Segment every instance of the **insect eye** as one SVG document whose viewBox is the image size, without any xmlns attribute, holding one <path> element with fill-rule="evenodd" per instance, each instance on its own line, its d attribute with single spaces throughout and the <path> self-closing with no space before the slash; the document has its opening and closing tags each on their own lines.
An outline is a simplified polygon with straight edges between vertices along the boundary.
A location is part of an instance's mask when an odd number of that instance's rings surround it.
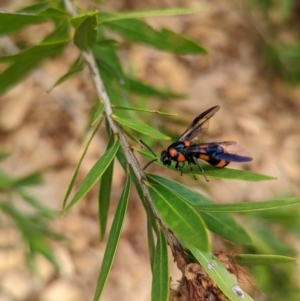
<svg viewBox="0 0 300 301">
<path fill-rule="evenodd" d="M 161 156 L 161 162 L 165 165 L 169 165 L 171 161 L 170 157 L 169 156 L 166 151 L 162 151 Z"/>
</svg>

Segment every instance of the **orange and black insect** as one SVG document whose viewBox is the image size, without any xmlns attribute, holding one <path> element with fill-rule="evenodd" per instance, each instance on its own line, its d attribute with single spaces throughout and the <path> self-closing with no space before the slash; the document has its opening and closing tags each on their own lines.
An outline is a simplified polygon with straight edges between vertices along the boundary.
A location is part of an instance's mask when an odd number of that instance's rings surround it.
<svg viewBox="0 0 300 301">
<path fill-rule="evenodd" d="M 160 159 L 163 164 L 170 167 L 172 161 L 176 162 L 175 168 L 180 171 L 187 161 L 192 172 L 192 164 L 197 165 L 199 169 L 207 181 L 208 181 L 203 169 L 198 163 L 198 159 L 203 160 L 214 166 L 221 167 L 225 167 L 231 162 L 248 162 L 252 160 L 252 158 L 240 145 L 233 141 L 228 141 L 205 143 L 200 143 L 193 139 L 197 138 L 198 139 L 208 130 L 210 118 L 220 109 L 220 106 L 214 106 L 197 116 L 192 122 L 186 130 L 179 138 L 176 142 L 172 143 L 166 150 L 162 151 Z M 147 164 L 144 169 L 148 166 L 158 159 L 154 159 Z M 148 149 L 150 148 L 141 141 Z"/>
</svg>

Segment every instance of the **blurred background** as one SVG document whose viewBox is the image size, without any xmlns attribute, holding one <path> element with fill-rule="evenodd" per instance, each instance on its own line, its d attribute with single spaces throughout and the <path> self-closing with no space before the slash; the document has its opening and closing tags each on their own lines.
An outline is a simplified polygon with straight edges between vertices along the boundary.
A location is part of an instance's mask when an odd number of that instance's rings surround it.
<svg viewBox="0 0 300 301">
<path fill-rule="evenodd" d="M 254 161 L 246 164 L 230 164 L 231 167 L 274 176 L 276 180 L 255 183 L 240 181 L 211 180 L 207 185 L 202 178 L 196 181 L 186 176 L 182 177 L 153 165 L 150 170 L 174 178 L 199 191 L 216 202 L 225 203 L 253 200 L 259 201 L 300 195 L 300 131 L 299 126 L 300 104 L 300 4 L 295 0 L 273 1 L 232 1 L 226 0 L 204 1 L 160 1 L 114 0 L 101 3 L 80 0 L 77 4 L 90 10 L 119 11 L 158 9 L 170 7 L 211 8 L 203 13 L 187 16 L 148 18 L 147 22 L 156 29 L 167 27 L 192 38 L 208 49 L 208 54 L 200 56 L 177 56 L 127 42 L 121 43 L 119 54 L 126 71 L 152 85 L 186 95 L 179 101 L 133 98 L 133 104 L 146 103 L 147 107 L 180 114 L 175 117 L 155 117 L 151 125 L 168 134 L 179 135 L 195 116 L 214 105 L 220 105 L 221 109 L 212 119 L 205 141 L 237 140 L 253 157 Z M 21 179 L 38 171 L 43 171 L 43 183 L 26 188 L 27 203 L 16 198 L 11 200 L 18 211 L 30 214 L 32 210 L 39 212 L 30 219 L 32 228 L 25 228 L 22 219 L 14 209 L 5 207 L 0 214 L 0 301 L 52 301 L 56 300 L 73 301 L 92 300 L 106 242 L 99 243 L 97 190 L 94 190 L 65 217 L 59 217 L 62 201 L 74 170 L 86 143 L 90 114 L 96 96 L 87 68 L 49 93 L 45 93 L 68 68 L 80 52 L 70 45 L 61 57 L 46 61 L 21 83 L 0 98 L 0 144 L 2 152 L 9 153 L 8 157 L 1 161 L 1 171 L 16 179 Z M 147 247 L 146 216 L 137 195 L 133 191 L 115 261 L 102 300 L 113 301 L 151 300 L 151 274 Z M 275 212 L 237 216 L 256 243 L 256 247 L 237 251 L 298 256 L 300 248 L 299 240 L 300 230 L 298 206 Z M 249 272 L 255 285 L 245 284 L 255 300 L 299 300 L 297 266 L 286 265 L 263 269 L 257 266 Z M 15 53 L 18 49 L 39 41 L 51 30 L 48 24 L 30 26 L 22 33 L 0 38 L 0 55 Z M 104 153 L 107 141 L 103 127 L 94 138 L 81 167 L 77 183 L 81 181 L 94 163 Z M 120 164 L 115 163 L 109 225 L 124 183 L 124 174 Z M 16 0 L 10 1 L 0 0 L 0 10 L 10 12 L 33 2 Z M 37 246 L 25 244 L 23 237 L 33 233 L 41 254 L 32 257 L 30 250 Z M 234 245 L 228 244 L 213 235 L 215 251 L 235 249 Z M 176 267 L 172 266 L 172 287 L 180 277 Z M 166 148 L 168 141 L 152 145 L 157 153 Z M 34 173 L 29 180 L 40 182 Z"/>
</svg>

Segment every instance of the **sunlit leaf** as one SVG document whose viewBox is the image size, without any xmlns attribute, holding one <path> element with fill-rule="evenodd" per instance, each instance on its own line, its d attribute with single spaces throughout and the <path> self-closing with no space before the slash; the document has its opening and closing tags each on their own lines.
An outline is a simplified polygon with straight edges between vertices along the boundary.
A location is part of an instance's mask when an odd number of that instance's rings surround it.
<svg viewBox="0 0 300 301">
<path fill-rule="evenodd" d="M 163 233 L 160 228 L 159 232 L 156 246 L 154 258 L 153 268 L 152 287 L 151 300 L 154 301 L 160 300 L 161 301 L 169 301 L 169 267 L 168 260 L 167 243 Z"/>
<path fill-rule="evenodd" d="M 177 195 L 172 193 L 167 189 L 163 186 L 156 184 L 148 184 L 148 188 L 154 204 L 159 214 L 163 220 L 167 225 L 183 242 L 187 244 L 191 244 L 198 248 L 202 250 L 208 251 L 210 249 L 208 236 L 205 228 L 205 224 L 201 217 L 190 205 Z"/>
<path fill-rule="evenodd" d="M 162 30 L 154 30 L 152 27 L 142 20 L 132 19 L 126 19 L 128 20 L 114 21 L 108 22 L 101 24 L 111 30 L 116 32 L 125 38 L 133 42 L 143 44 L 164 51 L 166 51 L 177 54 L 206 54 L 207 52 L 203 47 L 194 41 L 184 36 L 174 32 L 164 27 Z M 100 16 L 99 21 L 101 17 L 103 16 Z"/>
<path fill-rule="evenodd" d="M 153 110 L 140 108 L 130 107 L 114 106 L 112 106 L 114 110 L 115 109 L 126 110 L 138 111 L 150 113 L 155 113 L 160 115 L 175 116 L 178 114 L 172 113 L 162 112 L 157 110 Z"/>
<path fill-rule="evenodd" d="M 126 183 L 119 201 L 110 232 L 102 262 L 100 273 L 98 278 L 96 290 L 93 301 L 99 300 L 108 277 L 113 261 L 119 240 L 121 232 L 122 227 L 124 220 L 127 207 L 130 189 L 130 176 L 128 173 Z"/>
<path fill-rule="evenodd" d="M 97 132 L 101 123 L 102 119 L 95 128 L 92 133 L 90 137 L 78 162 L 75 169 L 70 182 L 64 198 L 63 200 L 62 209 L 64 209 L 66 205 L 67 199 L 68 199 L 76 180 L 79 169 L 87 151 L 90 144 L 93 138 Z"/>
<path fill-rule="evenodd" d="M 298 261 L 294 258 L 285 256 L 275 255 L 271 255 L 251 254 L 239 254 L 234 257 L 238 264 L 246 266 L 261 265 L 265 265 L 282 264 L 287 263 L 294 262 Z"/>
<path fill-rule="evenodd" d="M 117 14 L 112 14 L 102 13 L 104 12 L 99 13 L 99 23 L 109 22 L 113 21 L 129 19 L 136 19 L 148 17 L 161 16 L 181 15 L 190 14 L 194 14 L 204 12 L 208 10 L 206 7 L 206 9 L 202 8 L 197 9 L 193 8 L 194 9 L 188 8 L 171 8 L 169 9 L 154 10 L 140 11 L 136 11 L 124 12 Z"/>
<path fill-rule="evenodd" d="M 209 276 L 225 295 L 232 301 L 239 301 L 243 300 L 248 301 L 254 300 L 239 287 L 235 279 L 226 269 L 223 264 L 220 263 L 212 253 L 200 252 L 202 251 L 198 250 L 193 246 L 188 246 L 189 249 Z"/>
<path fill-rule="evenodd" d="M 300 205 L 300 198 L 282 198 L 284 199 L 275 200 L 260 202 L 245 202 L 241 203 L 223 204 L 212 204 L 198 205 L 194 206 L 197 211 L 204 212 L 248 212 L 255 211 L 270 210 L 288 206 L 296 205 Z"/>
<path fill-rule="evenodd" d="M 146 124 L 143 123 L 136 120 L 131 120 L 127 119 L 114 115 L 111 117 L 121 125 L 135 130 L 136 131 L 143 133 L 145 135 L 150 136 L 154 138 L 164 140 L 168 140 L 169 138 L 161 133 L 155 129 Z"/>
<path fill-rule="evenodd" d="M 105 171 L 108 167 L 115 156 L 120 144 L 118 140 L 117 139 L 114 143 L 104 154 L 94 165 L 89 172 L 80 185 L 76 193 L 69 204 L 64 211 L 64 213 L 66 213 L 82 198 L 87 194 L 101 177 Z"/>
<path fill-rule="evenodd" d="M 247 233 L 230 215 L 225 213 L 221 213 L 199 212 L 204 220 L 209 230 L 216 233 L 225 239 L 236 243 L 248 245 L 251 244 L 251 240 Z M 187 202 L 191 204 L 195 209 L 199 204 L 206 205 L 212 204 L 212 201 L 195 191 L 179 183 L 167 178 L 153 174 L 147 174 L 147 178 L 148 178 L 150 182 L 159 183 L 174 193 L 178 194 L 181 197 Z"/>
</svg>

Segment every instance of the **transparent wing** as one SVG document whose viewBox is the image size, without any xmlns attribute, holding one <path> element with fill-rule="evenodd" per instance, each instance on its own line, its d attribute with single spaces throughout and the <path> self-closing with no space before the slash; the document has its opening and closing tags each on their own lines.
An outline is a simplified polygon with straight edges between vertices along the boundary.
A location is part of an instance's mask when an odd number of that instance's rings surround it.
<svg viewBox="0 0 300 301">
<path fill-rule="evenodd" d="M 251 156 L 241 145 L 236 142 L 232 141 L 223 141 L 221 142 L 217 142 L 209 143 L 208 146 L 207 150 L 209 149 L 213 150 L 214 147 L 216 147 L 217 151 L 210 154 L 213 158 L 220 160 L 223 160 L 237 162 L 248 162 L 254 160 Z M 221 152 L 219 147 L 221 147 Z"/>
<path fill-rule="evenodd" d="M 197 134 L 199 138 L 200 137 L 208 130 L 209 124 L 209 120 L 220 108 L 220 106 L 215 106 L 211 108 L 202 113 L 195 118 L 184 133 L 182 134 L 178 140 L 179 141 L 188 141 L 192 140 Z"/>
</svg>

